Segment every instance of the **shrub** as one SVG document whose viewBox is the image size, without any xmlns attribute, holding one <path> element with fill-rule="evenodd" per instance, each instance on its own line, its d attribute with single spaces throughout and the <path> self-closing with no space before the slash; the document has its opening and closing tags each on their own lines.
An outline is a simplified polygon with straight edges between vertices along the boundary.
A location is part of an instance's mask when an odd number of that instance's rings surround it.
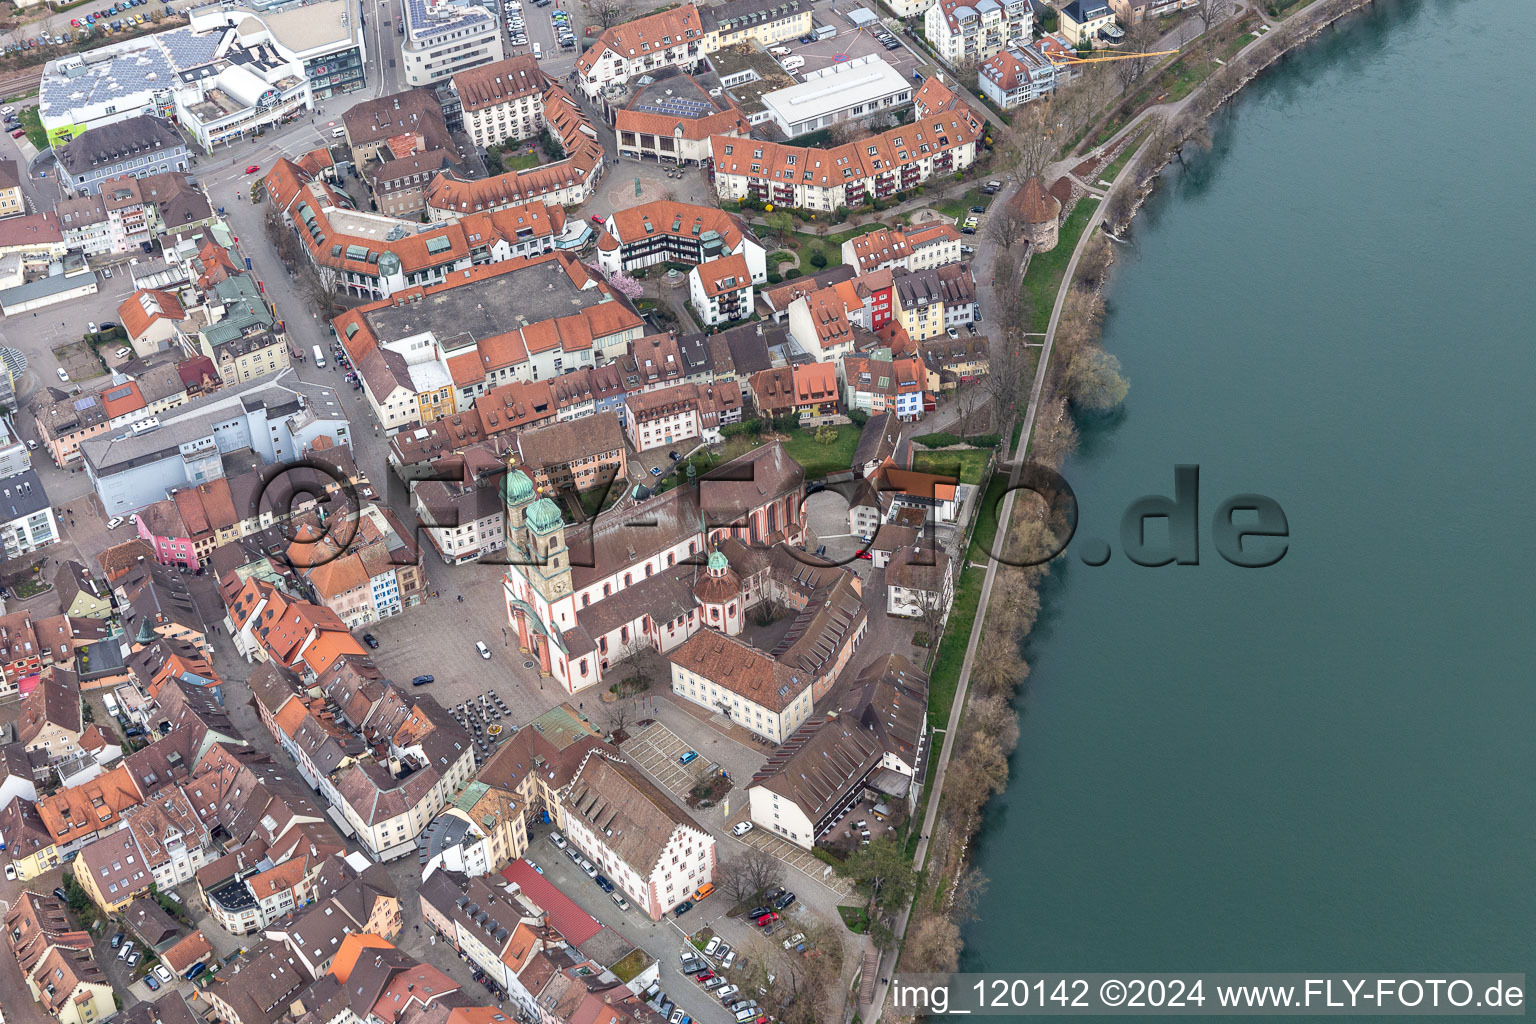
<svg viewBox="0 0 1536 1024">
<path fill-rule="evenodd" d="M 866 424 L 869 419 L 869 414 L 863 410 L 854 409 L 849 411 L 847 415 L 849 419 L 854 425 L 862 427 Z"/>
<path fill-rule="evenodd" d="M 782 283 L 783 277 L 776 271 L 771 271 L 766 276 L 767 283 L 771 285 Z"/>
<path fill-rule="evenodd" d="M 793 268 L 783 273 L 783 278 L 786 280 L 791 280 L 802 276 L 802 271 L 798 268 Z"/>
<path fill-rule="evenodd" d="M 810 264 L 817 269 L 825 268 L 828 264 L 828 258 L 824 250 L 819 247 L 811 252 L 809 259 Z"/>
</svg>

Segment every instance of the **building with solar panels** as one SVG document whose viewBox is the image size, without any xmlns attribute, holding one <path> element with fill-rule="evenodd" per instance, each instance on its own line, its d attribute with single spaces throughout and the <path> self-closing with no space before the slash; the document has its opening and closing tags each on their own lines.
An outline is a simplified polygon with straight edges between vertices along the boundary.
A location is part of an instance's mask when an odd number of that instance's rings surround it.
<svg viewBox="0 0 1536 1024">
<path fill-rule="evenodd" d="M 360 18 L 349 9 L 348 0 L 322 0 L 296 9 L 262 14 L 215 5 L 192 11 L 188 25 L 49 61 L 39 85 L 39 116 L 52 145 L 59 146 L 94 129 L 145 114 L 178 121 L 206 151 L 250 137 L 268 127 L 293 120 L 314 107 L 314 99 L 363 87 L 366 56 Z"/>
<path fill-rule="evenodd" d="M 503 36 L 496 18 L 485 6 L 465 0 L 403 0 L 404 38 L 401 43 L 403 69 L 406 83 L 411 86 L 431 85 L 449 79 L 460 72 L 504 59 Z"/>
</svg>

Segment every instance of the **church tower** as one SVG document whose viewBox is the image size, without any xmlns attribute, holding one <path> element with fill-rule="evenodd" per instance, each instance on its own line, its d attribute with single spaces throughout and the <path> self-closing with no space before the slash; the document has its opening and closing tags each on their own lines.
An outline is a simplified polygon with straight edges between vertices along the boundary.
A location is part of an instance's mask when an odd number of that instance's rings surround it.
<svg viewBox="0 0 1536 1024">
<path fill-rule="evenodd" d="M 528 581 L 551 604 L 572 593 L 572 578 L 565 538 L 565 525 L 559 508 L 550 498 L 539 498 L 527 507 L 524 517 L 524 530 L 527 540 L 526 552 L 528 564 L 523 567 Z"/>
<path fill-rule="evenodd" d="M 708 557 L 706 574 L 695 583 L 693 594 L 701 610 L 701 617 L 704 625 L 732 636 L 738 635 L 743 627 L 743 607 L 742 588 L 739 576 L 730 566 L 724 554 L 717 548 Z"/>
</svg>

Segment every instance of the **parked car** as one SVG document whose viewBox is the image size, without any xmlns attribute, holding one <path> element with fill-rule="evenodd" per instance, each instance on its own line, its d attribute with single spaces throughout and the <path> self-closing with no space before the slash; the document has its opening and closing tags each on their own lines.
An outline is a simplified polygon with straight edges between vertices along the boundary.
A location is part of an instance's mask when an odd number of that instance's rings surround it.
<svg viewBox="0 0 1536 1024">
<path fill-rule="evenodd" d="M 6 863 L 4 867 L 4 872 L 6 880 L 15 880 L 16 876 L 16 871 L 14 865 L 10 863 Z"/>
<path fill-rule="evenodd" d="M 739 837 L 744 835 L 751 831 L 753 827 L 753 823 L 749 821 L 744 821 L 736 824 L 731 830 L 733 835 Z"/>
<path fill-rule="evenodd" d="M 587 874 L 589 878 L 595 878 L 597 874 L 596 867 L 588 860 L 583 858 L 579 863 L 583 871 Z"/>
<path fill-rule="evenodd" d="M 597 874 L 593 876 L 593 880 L 597 885 L 601 889 L 606 893 L 610 893 L 614 891 L 614 884 L 601 874 Z"/>
<path fill-rule="evenodd" d="M 112 935 L 110 942 L 111 948 L 115 950 L 120 948 L 125 936 L 122 932 L 117 932 Z"/>
<path fill-rule="evenodd" d="M 207 970 L 207 963 L 199 963 L 193 965 L 183 976 L 188 980 L 194 980 Z"/>
<path fill-rule="evenodd" d="M 783 949 L 790 950 L 794 948 L 804 941 L 805 937 L 804 932 L 798 932 L 783 941 Z"/>
<path fill-rule="evenodd" d="M 158 964 L 153 968 L 153 973 L 163 984 L 171 984 L 173 981 L 173 976 L 167 967 L 162 964 Z"/>
<path fill-rule="evenodd" d="M 627 911 L 631 909 L 631 905 L 623 895 L 616 891 L 610 893 L 610 899 L 618 906 L 621 911 Z"/>
<path fill-rule="evenodd" d="M 371 633 L 365 633 L 363 637 L 364 643 L 371 649 L 378 649 L 380 644 L 375 635 Z"/>
<path fill-rule="evenodd" d="M 727 970 L 731 968 L 737 958 L 737 954 L 735 950 L 728 950 L 722 956 L 720 963 L 721 968 Z"/>
<path fill-rule="evenodd" d="M 704 955 L 708 957 L 714 957 L 719 949 L 725 943 L 717 936 L 713 936 L 707 943 L 703 950 Z"/>
<path fill-rule="evenodd" d="M 695 906 L 692 901 L 688 900 L 684 900 L 675 907 L 674 912 L 675 917 L 681 917 Z"/>
<path fill-rule="evenodd" d="M 774 907 L 781 912 L 791 905 L 796 901 L 796 894 L 792 892 L 787 892 L 774 901 Z"/>
<path fill-rule="evenodd" d="M 26 133 L 24 129 L 19 128 L 12 131 L 10 136 L 14 139 L 18 139 L 24 136 Z"/>
<path fill-rule="evenodd" d="M 679 764 L 685 766 L 698 758 L 697 751 L 689 750 L 679 756 Z"/>
<path fill-rule="evenodd" d="M 491 657 L 491 652 L 484 642 L 478 640 L 475 645 L 477 651 L 483 659 L 489 660 Z"/>
<path fill-rule="evenodd" d="M 115 516 L 108 519 L 106 525 L 108 529 L 115 529 L 120 526 L 126 521 L 124 517 L 117 517 Z"/>
<path fill-rule="evenodd" d="M 713 976 L 704 982 L 704 987 L 706 991 L 711 991 L 719 989 L 727 984 L 725 979 L 717 976 Z"/>
<path fill-rule="evenodd" d="M 141 954 L 135 950 L 127 959 L 127 966 L 131 968 L 136 967 L 141 958 Z"/>
<path fill-rule="evenodd" d="M 157 991 L 160 987 L 160 983 L 153 974 L 149 975 L 146 975 L 143 980 L 147 988 L 152 991 Z"/>
<path fill-rule="evenodd" d="M 772 912 L 773 908 L 769 905 L 762 905 L 754 908 L 748 912 L 748 918 L 755 920 L 760 917 L 768 913 Z"/>
<path fill-rule="evenodd" d="M 416 676 L 412 680 L 412 686 L 420 686 L 427 685 L 435 681 L 435 677 L 429 674 Z"/>
<path fill-rule="evenodd" d="M 558 831 L 550 832 L 549 841 L 558 849 L 566 849 L 568 844 L 564 837 Z"/>
<path fill-rule="evenodd" d="M 765 927 L 770 924 L 779 920 L 780 915 L 774 912 L 769 912 L 756 918 L 755 922 L 758 927 Z"/>
<path fill-rule="evenodd" d="M 741 990 L 735 985 L 727 985 L 716 993 L 723 1005 L 727 1003 Z"/>
</svg>

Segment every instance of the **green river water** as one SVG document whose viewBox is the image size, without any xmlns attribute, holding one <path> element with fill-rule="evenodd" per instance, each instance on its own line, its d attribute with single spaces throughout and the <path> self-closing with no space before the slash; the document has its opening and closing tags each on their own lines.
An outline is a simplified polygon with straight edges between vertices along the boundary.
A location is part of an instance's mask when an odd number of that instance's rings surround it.
<svg viewBox="0 0 1536 1024">
<path fill-rule="evenodd" d="M 1084 424 L 1083 446 L 1064 468 L 1083 509 L 1074 552 L 1097 536 L 1115 549 L 1108 565 L 1089 568 L 1070 551 L 1044 589 L 1041 624 L 1025 646 L 1034 671 L 1020 705 L 1022 734 L 1008 791 L 990 805 L 975 861 L 990 881 L 980 918 L 964 929 L 963 971 L 1531 971 L 1536 976 L 1536 694 L 1533 678 L 1536 325 L 1532 248 L 1536 243 L 1536 82 L 1531 55 L 1536 5 L 1528 0 L 1385 0 L 1294 55 L 1251 86 L 1215 125 L 1215 147 L 1165 184 L 1137 221 L 1110 288 L 1105 346 L 1121 358 L 1133 387 L 1121 415 Z M 1176 463 L 1200 464 L 1201 564 L 1143 569 L 1120 552 L 1119 515 L 1139 495 L 1171 494 Z M 1209 520 L 1219 501 L 1239 491 L 1270 495 L 1286 511 L 1290 551 L 1271 569 L 1235 569 L 1214 550 Z"/>
</svg>

